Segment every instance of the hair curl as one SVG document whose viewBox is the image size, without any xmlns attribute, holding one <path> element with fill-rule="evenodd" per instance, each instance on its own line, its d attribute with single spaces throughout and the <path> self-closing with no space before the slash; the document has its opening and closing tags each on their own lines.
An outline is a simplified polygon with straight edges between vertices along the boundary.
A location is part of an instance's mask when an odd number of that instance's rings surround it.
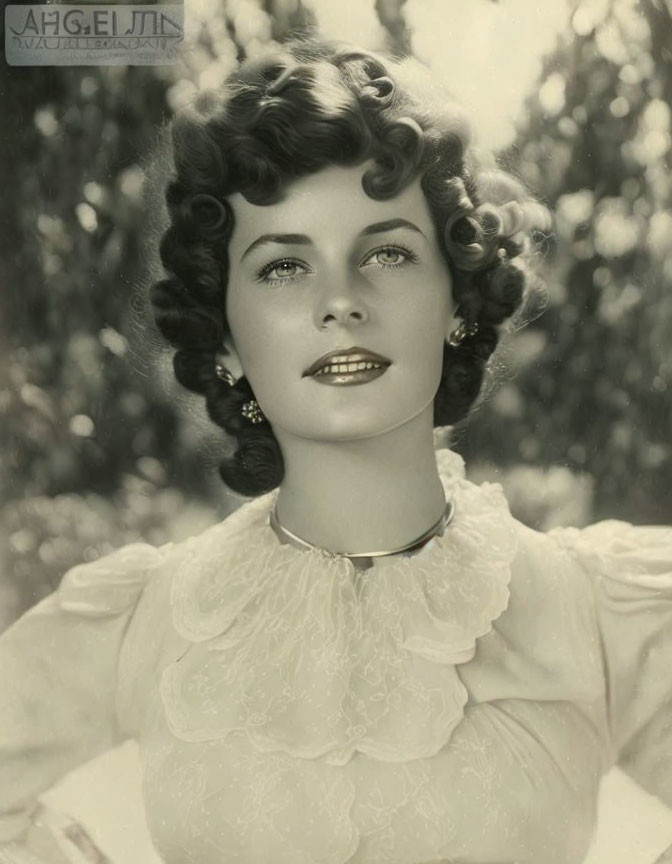
<svg viewBox="0 0 672 864">
<path fill-rule="evenodd" d="M 243 403 L 255 397 L 245 377 L 232 385 L 218 377 L 214 368 L 229 330 L 224 311 L 228 274 L 228 244 L 234 219 L 226 198 L 237 191 L 253 204 L 267 204 L 279 200 L 288 181 L 332 165 L 357 165 L 370 158 L 374 165 L 363 175 L 362 188 L 374 199 L 392 198 L 409 182 L 419 176 L 451 275 L 459 315 L 479 328 L 455 349 L 445 343 L 442 378 L 434 403 L 434 425 L 452 425 L 465 417 L 480 392 L 487 362 L 498 344 L 498 327 L 520 308 L 529 282 L 523 261 L 533 228 L 548 228 L 548 214 L 511 175 L 498 169 L 482 170 L 469 149 L 469 126 L 462 111 L 439 92 L 429 72 L 412 59 L 394 60 L 326 41 L 299 39 L 271 54 L 242 63 L 228 78 L 221 98 L 207 109 L 182 113 L 173 120 L 171 131 L 175 173 L 165 191 L 170 223 L 160 243 L 160 257 L 169 277 L 156 282 L 149 291 L 155 320 L 163 336 L 177 349 L 173 361 L 176 378 L 185 387 L 204 396 L 209 417 L 237 440 L 237 451 L 219 467 L 222 480 L 236 492 L 255 496 L 280 484 L 284 471 L 281 452 L 268 421 L 253 425 L 240 414 Z"/>
</svg>

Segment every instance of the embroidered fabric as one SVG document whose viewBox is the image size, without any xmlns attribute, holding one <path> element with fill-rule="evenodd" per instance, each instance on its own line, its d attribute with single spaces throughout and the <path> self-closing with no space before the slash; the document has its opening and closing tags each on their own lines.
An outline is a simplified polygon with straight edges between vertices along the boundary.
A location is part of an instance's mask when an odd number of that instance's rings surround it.
<svg viewBox="0 0 672 864">
<path fill-rule="evenodd" d="M 473 658 L 477 639 L 487 633 L 506 607 L 517 533 L 499 484 L 474 486 L 466 481 L 462 458 L 450 451 L 440 451 L 437 460 L 446 496 L 455 502 L 455 516 L 445 532 L 413 557 L 376 558 L 373 568 L 360 572 L 344 557 L 280 544 L 268 521 L 276 492 L 255 500 L 198 538 L 180 559 L 171 587 L 173 626 L 189 644 L 185 653 L 162 672 L 160 691 L 170 731 L 184 741 L 207 742 L 245 731 L 259 752 L 280 752 L 341 766 L 358 751 L 382 761 L 399 762 L 432 756 L 444 747 L 462 718 L 467 694 L 455 667 Z"/>
</svg>

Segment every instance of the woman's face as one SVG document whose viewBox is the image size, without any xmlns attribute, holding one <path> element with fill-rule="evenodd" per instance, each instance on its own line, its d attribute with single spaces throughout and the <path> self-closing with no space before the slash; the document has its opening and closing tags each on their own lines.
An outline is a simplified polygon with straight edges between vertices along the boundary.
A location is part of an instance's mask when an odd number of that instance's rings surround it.
<svg viewBox="0 0 672 864">
<path fill-rule="evenodd" d="M 383 201 L 369 198 L 360 185 L 366 165 L 355 167 L 330 167 L 290 183 L 283 201 L 263 207 L 249 203 L 239 193 L 230 197 L 235 222 L 229 248 L 230 264 L 226 309 L 232 337 L 243 370 L 266 417 L 276 431 L 313 440 L 350 440 L 383 434 L 415 418 L 432 402 L 440 381 L 445 333 L 452 318 L 451 282 L 447 266 L 438 247 L 434 225 L 418 180 L 403 189 L 395 198 Z"/>
</svg>

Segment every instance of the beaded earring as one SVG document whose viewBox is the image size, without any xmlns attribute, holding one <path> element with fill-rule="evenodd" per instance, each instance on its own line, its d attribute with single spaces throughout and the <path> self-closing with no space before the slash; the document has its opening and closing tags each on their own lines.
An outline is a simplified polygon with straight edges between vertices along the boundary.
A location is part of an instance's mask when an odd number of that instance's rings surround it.
<svg viewBox="0 0 672 864">
<path fill-rule="evenodd" d="M 252 399 L 242 405 L 241 412 L 242 416 L 254 424 L 259 424 L 263 422 L 265 418 L 258 403 L 255 399 Z"/>
<path fill-rule="evenodd" d="M 257 401 L 253 399 L 244 403 L 241 407 L 241 412 L 242 416 L 253 424 L 259 424 L 263 422 L 265 418 Z M 235 385 L 236 379 L 229 369 L 226 368 L 221 362 L 217 361 L 215 365 L 215 374 L 231 388 Z"/>
</svg>

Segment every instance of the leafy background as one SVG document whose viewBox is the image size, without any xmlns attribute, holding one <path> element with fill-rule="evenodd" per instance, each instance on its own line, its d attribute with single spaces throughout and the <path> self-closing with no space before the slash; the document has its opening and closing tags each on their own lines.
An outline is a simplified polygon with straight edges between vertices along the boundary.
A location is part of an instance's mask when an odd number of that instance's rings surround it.
<svg viewBox="0 0 672 864">
<path fill-rule="evenodd" d="M 203 0 L 187 5 L 188 36 L 182 62 L 166 67 L 4 67 L 0 85 L 0 116 L 7 119 L 0 144 L 0 436 L 0 629 L 56 586 L 66 568 L 140 538 L 156 544 L 190 535 L 223 516 L 241 502 L 218 481 L 215 467 L 224 443 L 196 400 L 173 383 L 164 350 L 146 323 L 145 289 L 151 274 L 162 203 L 145 189 L 164 122 L 204 88 L 216 88 L 237 60 L 305 25 L 376 48 L 411 51 L 434 67 L 472 111 L 481 146 L 499 149 L 503 165 L 519 173 L 556 214 L 556 233 L 538 260 L 547 293 L 546 309 L 507 343 L 496 386 L 453 440 L 475 477 L 502 481 L 515 514 L 535 527 L 584 523 L 613 516 L 644 524 L 672 521 L 672 231 L 670 159 L 670 105 L 672 101 L 672 0 L 551 0 L 539 10 L 533 0 L 360 0 L 356 4 L 317 0 Z"/>
</svg>

